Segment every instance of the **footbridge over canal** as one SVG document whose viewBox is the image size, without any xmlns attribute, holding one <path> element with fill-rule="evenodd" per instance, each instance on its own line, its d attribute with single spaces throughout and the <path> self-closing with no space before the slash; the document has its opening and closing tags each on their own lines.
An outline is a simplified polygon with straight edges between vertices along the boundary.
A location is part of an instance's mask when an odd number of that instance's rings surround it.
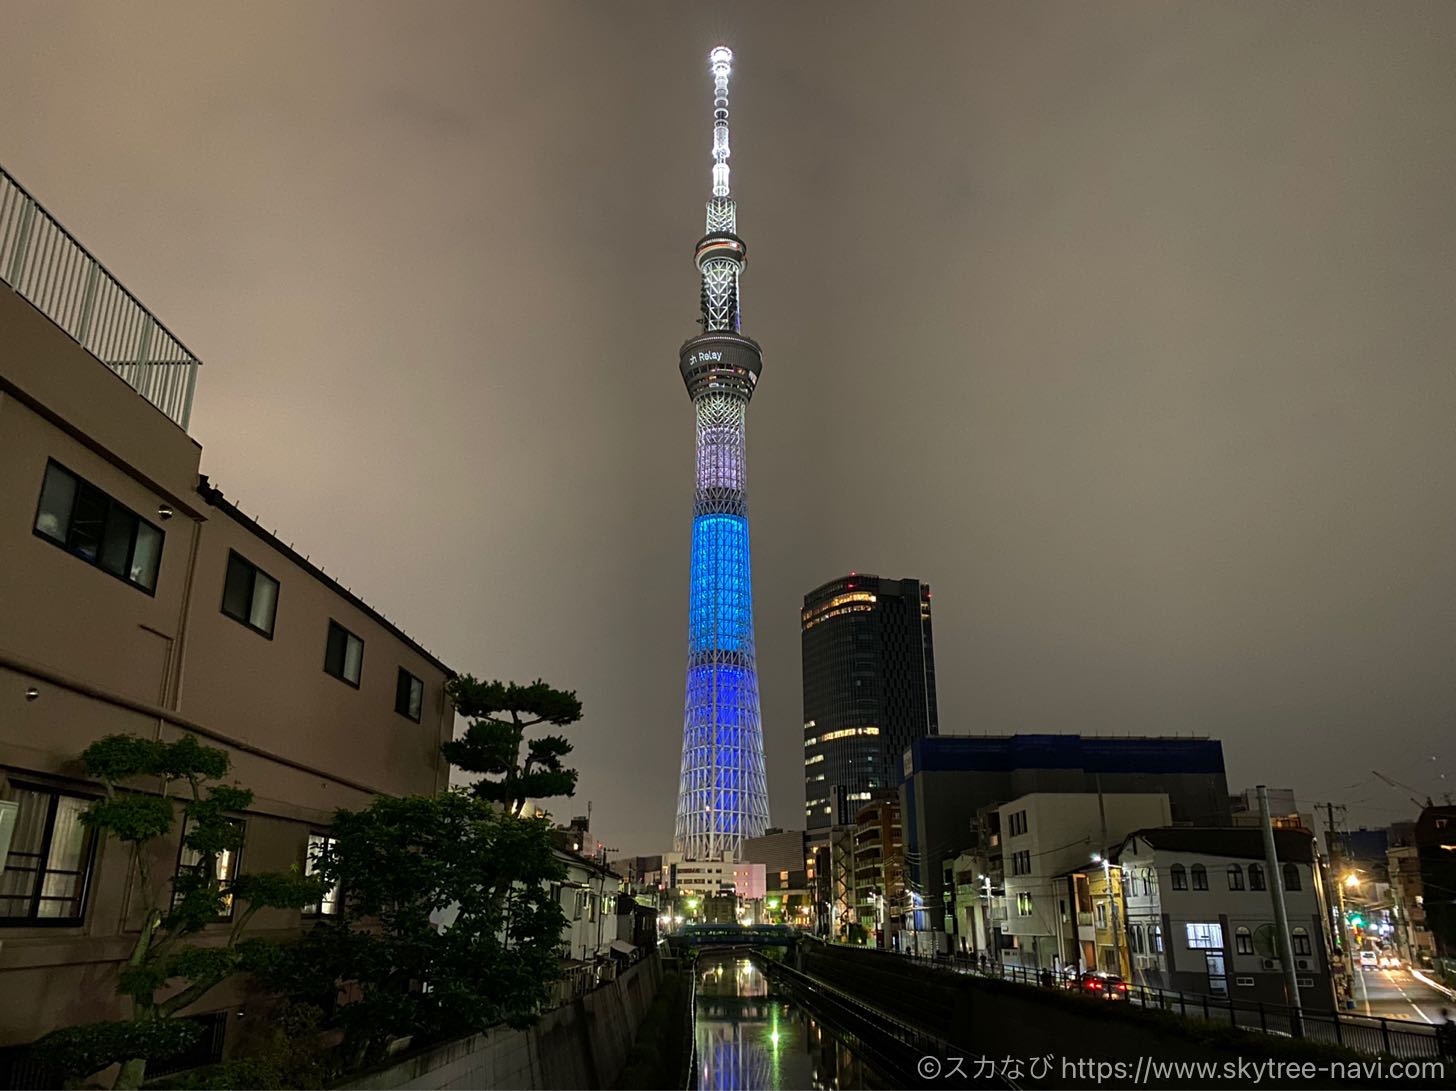
<svg viewBox="0 0 1456 1091">
<path fill-rule="evenodd" d="M 705 923 L 686 925 L 667 935 L 668 942 L 675 955 L 686 949 L 721 948 L 777 948 L 792 950 L 800 940 L 799 930 L 787 925 L 764 924 L 756 925 Z"/>
</svg>

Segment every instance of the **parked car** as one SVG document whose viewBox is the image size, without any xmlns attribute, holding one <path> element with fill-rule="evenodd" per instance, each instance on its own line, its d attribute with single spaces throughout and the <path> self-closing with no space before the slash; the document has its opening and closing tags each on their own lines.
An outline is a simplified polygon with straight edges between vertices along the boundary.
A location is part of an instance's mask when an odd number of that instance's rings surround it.
<svg viewBox="0 0 1456 1091">
<path fill-rule="evenodd" d="M 1399 956 L 1390 952 L 1382 952 L 1378 957 L 1378 966 L 1383 969 L 1399 969 L 1401 965 Z"/>
<path fill-rule="evenodd" d="M 1378 959 L 1376 953 L 1370 950 L 1362 950 L 1359 954 L 1359 965 L 1361 970 L 1373 970 L 1378 968 Z"/>
<path fill-rule="evenodd" d="M 1128 985 L 1121 977 L 1103 972 L 1089 972 L 1082 975 L 1080 985 L 1081 991 L 1085 994 L 1109 1000 L 1128 1000 Z"/>
</svg>

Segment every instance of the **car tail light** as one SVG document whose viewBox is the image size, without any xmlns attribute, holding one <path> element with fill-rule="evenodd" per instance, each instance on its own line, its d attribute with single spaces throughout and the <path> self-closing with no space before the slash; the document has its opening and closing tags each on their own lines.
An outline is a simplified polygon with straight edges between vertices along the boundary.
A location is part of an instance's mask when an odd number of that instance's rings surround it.
<svg viewBox="0 0 1456 1091">
<path fill-rule="evenodd" d="M 1127 983 L 1119 983 L 1117 986 L 1118 991 L 1126 992 L 1128 989 Z"/>
</svg>

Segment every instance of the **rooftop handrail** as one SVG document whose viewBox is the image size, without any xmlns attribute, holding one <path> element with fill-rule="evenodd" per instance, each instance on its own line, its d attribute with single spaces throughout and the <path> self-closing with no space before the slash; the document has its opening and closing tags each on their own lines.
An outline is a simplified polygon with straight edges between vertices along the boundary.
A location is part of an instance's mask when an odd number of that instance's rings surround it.
<svg viewBox="0 0 1456 1091">
<path fill-rule="evenodd" d="M 0 278 L 184 430 L 188 427 L 200 360 L 4 168 L 0 166 Z"/>
</svg>

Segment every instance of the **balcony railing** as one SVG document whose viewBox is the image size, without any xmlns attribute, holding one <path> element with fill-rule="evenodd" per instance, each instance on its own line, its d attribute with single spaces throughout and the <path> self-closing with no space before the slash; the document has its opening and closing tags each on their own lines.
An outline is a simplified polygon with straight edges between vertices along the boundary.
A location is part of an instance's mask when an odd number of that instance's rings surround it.
<svg viewBox="0 0 1456 1091">
<path fill-rule="evenodd" d="M 24 188 L 0 166 L 0 278 L 184 430 L 188 427 L 200 360 L 158 320 Z"/>
</svg>

